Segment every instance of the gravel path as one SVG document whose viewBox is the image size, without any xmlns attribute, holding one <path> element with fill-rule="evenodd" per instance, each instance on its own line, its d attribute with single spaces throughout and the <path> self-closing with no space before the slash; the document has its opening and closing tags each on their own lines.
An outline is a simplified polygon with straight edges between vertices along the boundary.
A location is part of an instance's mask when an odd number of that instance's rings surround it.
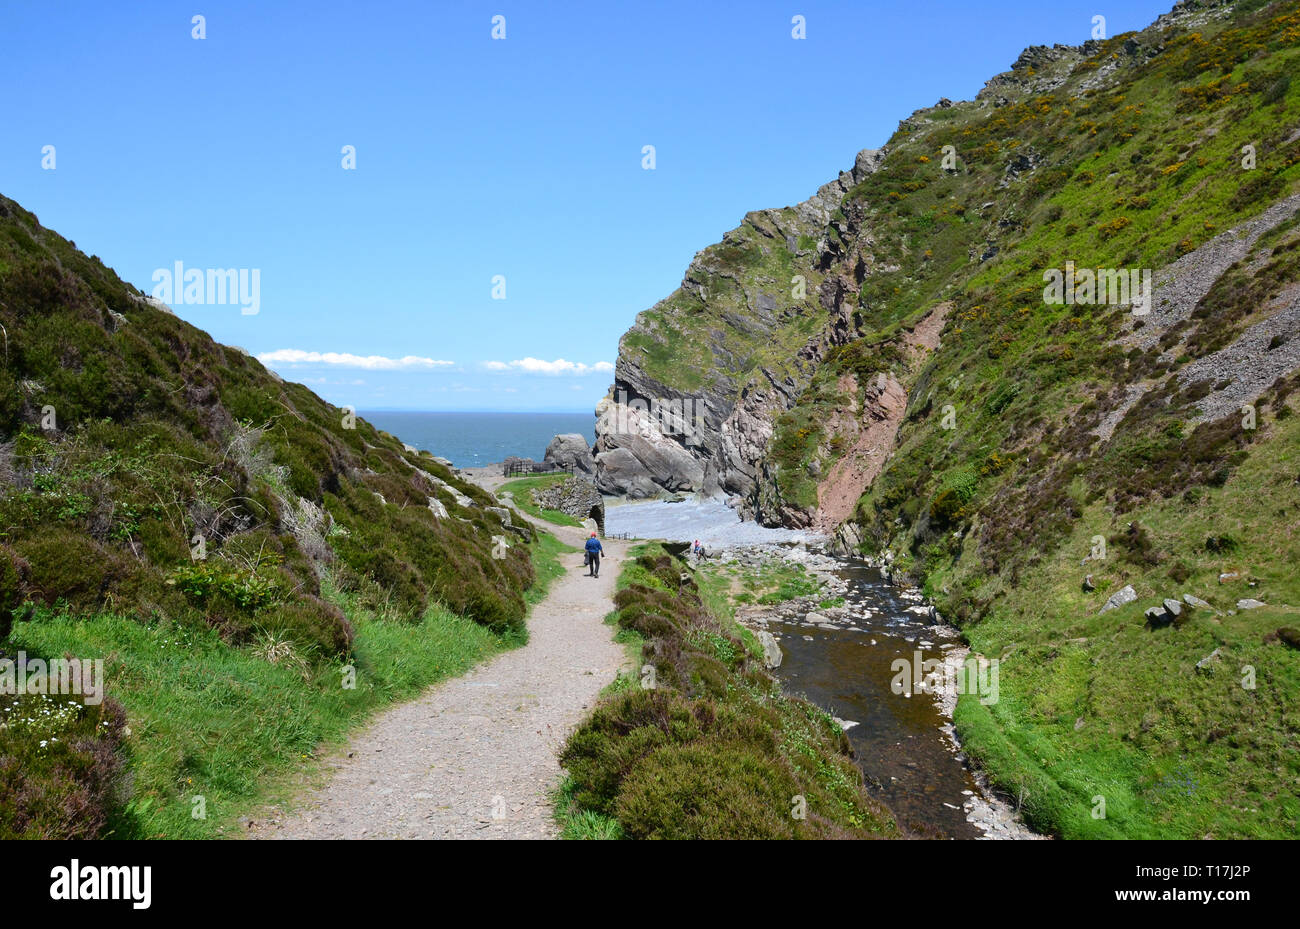
<svg viewBox="0 0 1300 929">
<path fill-rule="evenodd" d="M 626 654 L 602 620 L 613 608 L 614 584 L 627 547 L 617 541 L 604 541 L 606 555 L 599 578 L 587 577 L 580 552 L 562 555 L 568 573 L 554 581 L 548 596 L 534 608 L 528 622 L 530 641 L 525 647 L 500 654 L 463 676 L 437 684 L 419 698 L 382 713 L 329 764 L 336 770 L 326 787 L 305 794 L 287 816 L 275 809 L 248 827 L 247 835 L 257 838 L 548 838 L 557 835 L 549 797 L 562 775 L 557 755 L 569 733 L 624 664 Z M 568 544 L 581 545 L 583 530 L 545 525 Z"/>
</svg>

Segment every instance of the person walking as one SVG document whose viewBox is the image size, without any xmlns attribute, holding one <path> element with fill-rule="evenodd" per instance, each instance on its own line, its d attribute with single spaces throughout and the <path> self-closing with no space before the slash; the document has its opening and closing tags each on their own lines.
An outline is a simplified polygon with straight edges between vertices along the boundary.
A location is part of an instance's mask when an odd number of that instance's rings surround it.
<svg viewBox="0 0 1300 929">
<path fill-rule="evenodd" d="M 603 548 L 597 536 L 597 533 L 593 531 L 585 544 L 586 555 L 589 567 L 589 576 L 598 577 L 601 556 L 603 553 Z"/>
</svg>

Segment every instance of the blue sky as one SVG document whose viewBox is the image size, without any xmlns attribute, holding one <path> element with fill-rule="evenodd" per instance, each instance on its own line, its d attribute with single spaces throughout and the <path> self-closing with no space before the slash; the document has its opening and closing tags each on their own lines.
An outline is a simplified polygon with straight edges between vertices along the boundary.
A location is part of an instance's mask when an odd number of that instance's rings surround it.
<svg viewBox="0 0 1300 929">
<path fill-rule="evenodd" d="M 643 310 L 674 290 L 693 254 L 737 225 L 747 210 L 793 204 L 850 166 L 858 149 L 882 145 L 902 118 L 942 97 L 967 100 L 1029 44 L 1082 43 L 1101 14 L 1111 35 L 1146 26 L 1171 0 L 860 3 L 570 3 L 566 2 L 122 3 L 9 0 L 0 8 L 0 85 L 6 89 L 0 136 L 0 190 L 148 293 L 160 268 L 258 270 L 259 312 L 246 315 L 238 305 L 179 305 L 178 313 L 223 343 L 240 345 L 336 404 L 368 409 L 590 410 L 609 387 L 619 337 Z M 641 168 L 644 145 L 655 145 L 656 169 Z M 806 20 L 806 40 L 790 37 L 795 14 Z M 505 40 L 491 39 L 495 15 L 505 17 Z M 345 145 L 355 146 L 355 171 L 342 168 Z M 194 39 L 193 16 L 203 15 L 206 38 Z M 44 146 L 54 146 L 54 170 L 42 168 Z M 493 278 L 504 276 L 505 299 L 493 299 Z"/>
</svg>

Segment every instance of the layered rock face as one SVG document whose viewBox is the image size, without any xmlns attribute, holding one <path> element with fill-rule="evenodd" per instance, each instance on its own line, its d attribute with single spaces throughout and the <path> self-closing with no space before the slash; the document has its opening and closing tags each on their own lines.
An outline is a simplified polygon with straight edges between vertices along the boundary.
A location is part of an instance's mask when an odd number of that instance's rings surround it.
<svg viewBox="0 0 1300 929">
<path fill-rule="evenodd" d="M 741 226 L 695 256 L 677 292 L 641 314 L 620 342 L 615 382 L 598 407 L 594 452 L 597 485 L 604 494 L 646 497 L 665 492 L 694 491 L 731 498 L 751 510 L 760 462 L 772 435 L 772 421 L 796 401 L 828 347 L 849 340 L 855 332 L 852 283 L 830 269 L 842 265 L 850 231 L 839 209 L 846 193 L 880 165 L 884 153 L 865 149 L 852 167 L 798 206 L 749 213 Z"/>
<path fill-rule="evenodd" d="M 597 485 L 602 493 L 640 498 L 652 496 L 664 491 L 692 491 L 701 489 L 704 479 L 704 466 L 693 454 L 699 449 L 703 431 L 693 419 L 679 413 L 685 409 L 696 409 L 694 402 L 656 398 L 652 401 L 625 393 L 619 393 L 619 400 L 603 399 L 597 406 L 597 443 L 596 447 Z"/>
</svg>

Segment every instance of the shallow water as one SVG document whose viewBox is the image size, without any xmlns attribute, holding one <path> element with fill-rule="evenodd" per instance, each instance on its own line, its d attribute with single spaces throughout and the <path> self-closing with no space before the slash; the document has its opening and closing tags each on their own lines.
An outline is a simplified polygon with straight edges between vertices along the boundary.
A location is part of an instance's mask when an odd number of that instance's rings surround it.
<svg viewBox="0 0 1300 929">
<path fill-rule="evenodd" d="M 699 539 L 707 550 L 727 546 L 806 541 L 822 538 L 815 533 L 798 530 L 768 528 L 751 521 L 742 522 L 737 512 L 720 501 L 689 498 L 677 503 L 658 501 L 607 505 L 605 528 L 608 535 L 628 535 L 633 538 L 660 539 L 689 542 Z"/>
<path fill-rule="evenodd" d="M 924 617 L 906 611 L 918 602 L 901 598 L 901 590 L 885 585 L 878 569 L 847 561 L 838 575 L 849 582 L 844 620 L 833 630 L 792 622 L 772 622 L 767 628 L 777 637 L 785 657 L 775 674 L 788 692 L 802 695 L 839 718 L 859 723 L 846 731 L 871 790 L 911 829 L 925 835 L 939 834 L 947 838 L 977 838 L 983 833 L 967 821 L 963 805 L 978 788 L 969 770 L 956 758 L 941 726 L 947 721 L 931 695 L 916 693 L 909 697 L 891 692 L 892 662 L 900 657 L 914 663 L 917 650 L 923 659 L 943 657 L 944 645 L 957 646 L 956 640 L 941 638 Z"/>
</svg>

